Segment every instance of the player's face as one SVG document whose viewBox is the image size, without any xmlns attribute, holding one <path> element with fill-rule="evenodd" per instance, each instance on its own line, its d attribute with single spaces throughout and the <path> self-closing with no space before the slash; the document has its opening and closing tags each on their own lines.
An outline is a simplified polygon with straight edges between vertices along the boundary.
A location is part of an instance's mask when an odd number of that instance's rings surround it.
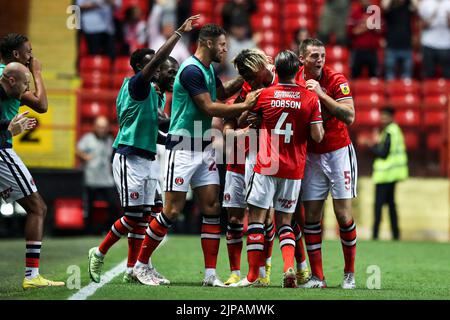
<svg viewBox="0 0 450 320">
<path fill-rule="evenodd" d="M 264 67 L 264 69 L 262 69 L 257 72 L 251 72 L 244 74 L 242 74 L 242 76 L 246 82 L 248 82 L 252 88 L 254 90 L 265 87 L 267 86 L 265 84 L 267 75 L 267 71 Z"/>
<path fill-rule="evenodd" d="M 311 46 L 307 47 L 307 52 L 305 56 L 301 56 L 301 61 L 305 67 L 306 71 L 310 74 L 314 75 L 317 77 L 319 76 L 324 66 L 325 62 L 325 48 L 320 46 Z"/>
<path fill-rule="evenodd" d="M 211 41 L 211 43 L 208 43 L 208 47 L 210 48 L 211 52 L 211 60 L 214 62 L 221 63 L 223 60 L 227 51 L 227 44 L 225 35 L 222 35 L 217 38 L 213 40 L 208 40 L 208 42 Z"/>
<path fill-rule="evenodd" d="M 159 79 L 158 83 L 160 88 L 164 90 L 164 91 L 173 92 L 173 86 L 177 72 L 178 72 L 179 67 L 178 63 L 170 62 L 171 61 L 166 61 L 160 68 Z"/>
<path fill-rule="evenodd" d="M 32 48 L 30 42 L 27 41 L 17 50 L 14 51 L 14 55 L 16 62 L 19 62 L 28 67 L 33 57 L 32 52 Z"/>
<path fill-rule="evenodd" d="M 27 72 L 26 74 L 20 75 L 16 77 L 11 77 L 9 80 L 11 88 L 11 93 L 9 94 L 11 98 L 14 98 L 20 100 L 22 96 L 25 92 L 29 90 L 29 86 L 31 77 L 30 73 Z"/>
</svg>

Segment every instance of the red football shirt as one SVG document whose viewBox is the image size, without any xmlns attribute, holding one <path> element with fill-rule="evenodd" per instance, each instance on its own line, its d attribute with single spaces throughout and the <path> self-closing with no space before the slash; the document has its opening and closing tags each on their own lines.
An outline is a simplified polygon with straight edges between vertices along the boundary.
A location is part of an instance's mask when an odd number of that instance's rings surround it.
<svg viewBox="0 0 450 320">
<path fill-rule="evenodd" d="M 258 173 L 288 179 L 302 179 L 304 174 L 304 169 L 306 161 L 306 149 L 308 138 L 310 135 L 310 125 L 316 123 L 322 122 L 319 99 L 316 94 L 297 84 L 280 84 L 280 83 L 263 90 L 256 105 L 252 110 L 262 114 L 261 130 L 259 140 L 260 147 L 254 171 Z"/>
<path fill-rule="evenodd" d="M 240 157 L 238 162 L 237 155 L 241 155 L 242 151 L 246 155 L 249 150 L 249 143 L 247 138 L 244 146 L 242 143 L 238 143 L 235 138 L 234 153 L 234 158 L 232 163 L 227 163 L 227 171 L 230 171 L 242 174 L 245 174 L 245 163 L 240 163 Z M 243 101 L 244 101 L 248 93 L 249 93 L 253 90 L 250 84 L 246 81 L 245 81 L 240 92 L 238 97 Z M 274 66 L 269 70 L 271 70 L 274 75 L 271 85 L 278 83 L 278 77 L 275 70 Z"/>
<path fill-rule="evenodd" d="M 324 123 L 323 123 L 325 134 L 321 143 L 317 143 L 311 139 L 308 142 L 308 152 L 321 154 L 331 152 L 337 150 L 350 144 L 351 143 L 346 124 L 327 112 L 326 107 L 322 108 L 323 119 Z M 324 92 L 336 101 L 341 101 L 347 99 L 352 99 L 352 94 L 347 79 L 341 74 L 334 71 L 330 67 L 325 66 L 319 79 L 318 80 Z M 304 73 L 304 67 L 302 66 L 296 76 L 296 81 L 305 84 L 303 73 Z"/>
</svg>

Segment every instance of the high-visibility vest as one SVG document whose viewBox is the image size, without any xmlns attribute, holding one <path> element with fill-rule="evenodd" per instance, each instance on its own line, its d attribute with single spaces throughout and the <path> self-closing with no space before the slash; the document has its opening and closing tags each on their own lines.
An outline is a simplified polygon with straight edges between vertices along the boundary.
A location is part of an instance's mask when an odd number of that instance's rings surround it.
<svg viewBox="0 0 450 320">
<path fill-rule="evenodd" d="M 408 162 L 404 139 L 401 129 L 396 123 L 391 123 L 385 128 L 381 134 L 381 143 L 384 144 L 387 134 L 389 134 L 391 141 L 388 155 L 386 159 L 376 158 L 373 165 L 373 175 L 372 177 L 375 184 L 385 183 L 389 183 L 403 180 L 407 178 L 409 174 L 408 171 Z"/>
</svg>

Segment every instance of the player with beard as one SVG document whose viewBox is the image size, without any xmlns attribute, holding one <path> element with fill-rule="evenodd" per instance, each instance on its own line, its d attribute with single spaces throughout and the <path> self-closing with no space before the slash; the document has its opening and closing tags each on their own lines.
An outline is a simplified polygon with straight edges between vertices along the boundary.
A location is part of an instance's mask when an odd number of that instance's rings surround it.
<svg viewBox="0 0 450 320">
<path fill-rule="evenodd" d="M 212 117 L 235 117 L 253 106 L 260 91 L 250 93 L 244 103 L 230 105 L 215 101 L 227 99 L 239 90 L 243 83 L 243 79 L 238 77 L 223 84 L 216 74 L 212 62 L 221 62 L 227 51 L 226 33 L 219 25 L 207 24 L 202 27 L 199 34 L 198 46 L 195 54 L 183 62 L 175 79 L 169 132 L 166 145 L 165 178 L 165 203 L 163 212 L 150 223 L 135 269 L 138 278 L 142 283 L 153 285 L 148 269 L 145 263 L 164 238 L 174 221 L 182 211 L 185 205 L 187 192 L 190 185 L 193 190 L 202 214 L 202 228 L 201 241 L 205 265 L 204 286 L 225 286 L 216 274 L 216 268 L 220 239 L 220 210 L 219 195 L 220 183 L 212 144 L 211 129 Z"/>
</svg>

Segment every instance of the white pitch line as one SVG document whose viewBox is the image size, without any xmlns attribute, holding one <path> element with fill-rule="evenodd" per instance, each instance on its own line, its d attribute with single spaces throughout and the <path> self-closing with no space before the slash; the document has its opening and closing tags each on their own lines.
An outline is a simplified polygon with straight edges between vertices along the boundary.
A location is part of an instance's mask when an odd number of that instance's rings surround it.
<svg viewBox="0 0 450 320">
<path fill-rule="evenodd" d="M 91 282 L 90 284 L 82 288 L 76 293 L 68 298 L 68 300 L 85 300 L 89 297 L 93 295 L 95 292 L 113 279 L 120 274 L 124 272 L 127 262 L 127 258 L 113 268 L 101 276 L 101 280 L 100 283 Z M 157 250 L 167 242 L 167 235 L 160 244 L 155 251 Z"/>
<path fill-rule="evenodd" d="M 89 297 L 93 295 L 98 289 L 102 287 L 109 282 L 118 275 L 123 272 L 126 267 L 127 259 L 125 259 L 112 269 L 103 275 L 102 275 L 100 283 L 91 282 L 90 284 L 86 286 L 81 289 L 75 294 L 68 298 L 68 300 L 85 300 Z"/>
</svg>

